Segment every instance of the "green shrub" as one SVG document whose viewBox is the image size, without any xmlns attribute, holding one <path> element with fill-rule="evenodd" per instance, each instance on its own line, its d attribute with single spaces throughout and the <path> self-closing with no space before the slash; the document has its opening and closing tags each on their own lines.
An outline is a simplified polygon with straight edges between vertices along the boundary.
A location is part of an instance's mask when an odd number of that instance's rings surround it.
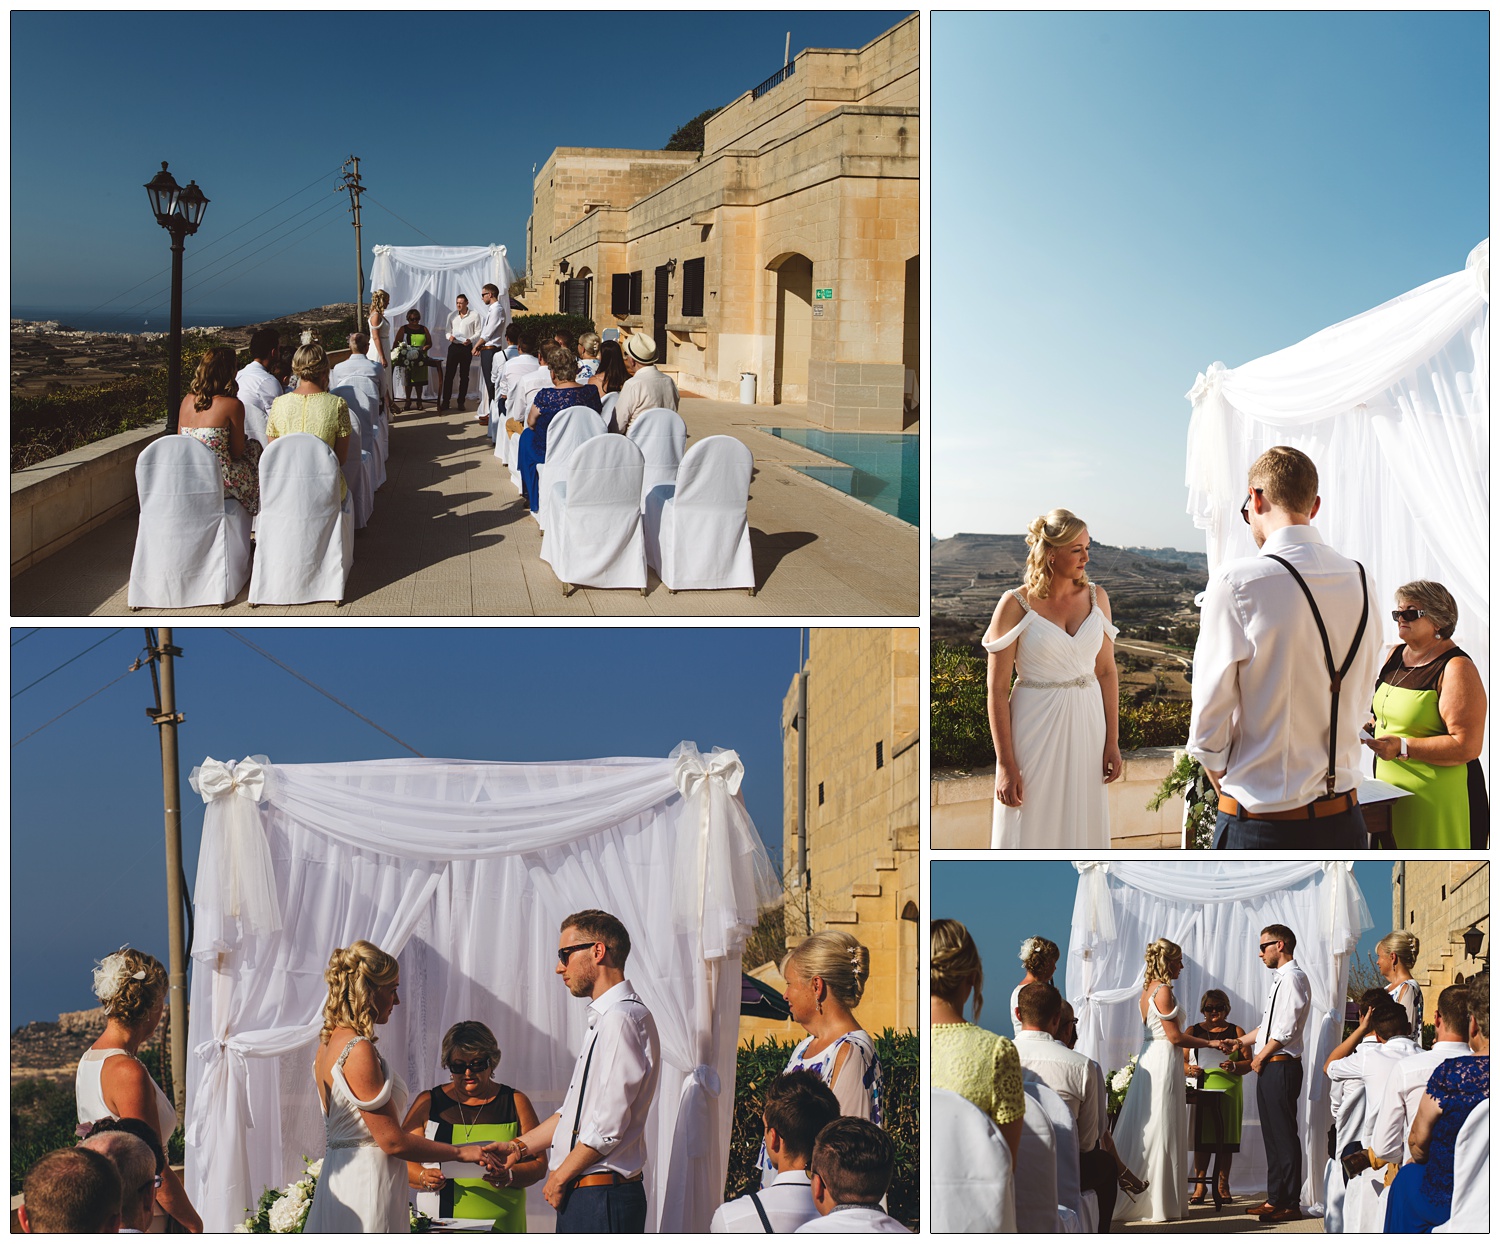
<svg viewBox="0 0 1500 1244">
<path fill-rule="evenodd" d="M 916 1231 L 919 1217 L 919 1043 L 917 1033 L 885 1030 L 874 1040 L 884 1075 L 884 1126 L 895 1148 L 894 1174 L 887 1198 L 888 1213 Z M 724 1196 L 727 1201 L 760 1187 L 760 1173 L 757 1163 L 764 1130 L 761 1108 L 766 1083 L 784 1071 L 794 1045 L 770 1039 L 760 1044 L 753 1042 L 739 1049 L 729 1164 Z"/>
<path fill-rule="evenodd" d="M 11 1193 L 16 1196 L 21 1190 L 25 1175 L 40 1157 L 55 1149 L 72 1147 L 76 1143 L 77 1109 L 73 1081 L 54 1081 L 42 1079 L 22 1079 L 13 1083 L 11 1093 L 12 1125 L 11 1150 Z"/>
<path fill-rule="evenodd" d="M 1150 700 L 1140 704 L 1132 703 L 1122 697 L 1119 714 L 1119 743 L 1122 750 L 1162 746 L 1183 746 L 1187 742 L 1191 713 L 1191 702 L 1172 700 Z"/>
<path fill-rule="evenodd" d="M 583 333 L 596 331 L 593 320 L 582 316 L 559 313 L 529 313 L 516 317 L 516 323 L 522 328 L 533 328 L 539 333 L 539 339 L 543 345 L 550 343 L 558 329 L 565 329 L 573 333 L 575 337 Z"/>
</svg>

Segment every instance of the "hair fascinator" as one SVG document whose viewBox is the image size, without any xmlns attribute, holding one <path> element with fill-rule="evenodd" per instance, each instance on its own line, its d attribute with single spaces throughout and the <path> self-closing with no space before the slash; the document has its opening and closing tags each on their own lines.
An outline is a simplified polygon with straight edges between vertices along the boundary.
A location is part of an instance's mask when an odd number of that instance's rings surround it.
<svg viewBox="0 0 1500 1244">
<path fill-rule="evenodd" d="M 117 996 L 127 980 L 144 980 L 147 974 L 143 969 L 131 973 L 124 952 L 129 949 L 128 944 L 97 963 L 93 973 L 93 992 L 100 1001 L 107 1004 Z"/>
</svg>

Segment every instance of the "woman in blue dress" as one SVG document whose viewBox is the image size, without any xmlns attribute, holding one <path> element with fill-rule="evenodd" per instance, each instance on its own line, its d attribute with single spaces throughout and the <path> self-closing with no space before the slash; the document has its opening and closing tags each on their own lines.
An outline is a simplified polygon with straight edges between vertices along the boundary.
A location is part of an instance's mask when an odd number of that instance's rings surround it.
<svg viewBox="0 0 1500 1244">
<path fill-rule="evenodd" d="M 602 408 L 602 400 L 598 389 L 593 384 L 580 384 L 577 380 L 577 360 L 570 350 L 559 344 L 545 350 L 545 359 L 552 378 L 552 387 L 539 390 L 526 417 L 527 427 L 519 437 L 517 454 L 523 492 L 534 515 L 539 508 L 538 465 L 546 460 L 546 440 L 548 428 L 555 416 L 563 410 L 577 406 L 586 407 L 598 413 Z"/>
</svg>

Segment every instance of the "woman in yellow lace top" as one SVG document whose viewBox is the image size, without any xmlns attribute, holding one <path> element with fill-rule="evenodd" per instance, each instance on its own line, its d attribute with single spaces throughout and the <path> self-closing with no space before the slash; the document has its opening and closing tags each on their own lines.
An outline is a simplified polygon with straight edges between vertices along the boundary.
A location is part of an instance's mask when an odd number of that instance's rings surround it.
<svg viewBox="0 0 1500 1244">
<path fill-rule="evenodd" d="M 976 1022 L 982 1006 L 983 969 L 978 950 L 963 923 L 942 918 L 931 925 L 931 1086 L 960 1094 L 995 1120 L 1014 1159 L 1018 1152 L 1025 1110 L 1020 1060 L 1014 1042 L 965 1020 L 963 1012 L 971 994 Z"/>
<path fill-rule="evenodd" d="M 275 399 L 271 407 L 268 420 L 268 438 L 273 439 L 293 433 L 306 432 L 318 437 L 330 446 L 341 465 L 347 458 L 352 429 L 348 407 L 343 399 L 327 392 L 330 369 L 326 353 L 316 341 L 298 348 L 291 367 L 299 382 L 292 391 Z M 340 474 L 340 500 L 346 496 L 348 486 Z"/>
</svg>

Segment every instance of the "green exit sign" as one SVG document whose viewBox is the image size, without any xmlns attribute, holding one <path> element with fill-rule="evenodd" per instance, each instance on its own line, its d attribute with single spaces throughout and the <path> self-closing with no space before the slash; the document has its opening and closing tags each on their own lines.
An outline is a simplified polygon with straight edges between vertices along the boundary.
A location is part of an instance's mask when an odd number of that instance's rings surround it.
<svg viewBox="0 0 1500 1244">
<path fill-rule="evenodd" d="M 827 288 L 817 288 L 814 292 L 814 296 L 816 300 L 833 300 L 833 289 L 829 287 Z"/>
</svg>

